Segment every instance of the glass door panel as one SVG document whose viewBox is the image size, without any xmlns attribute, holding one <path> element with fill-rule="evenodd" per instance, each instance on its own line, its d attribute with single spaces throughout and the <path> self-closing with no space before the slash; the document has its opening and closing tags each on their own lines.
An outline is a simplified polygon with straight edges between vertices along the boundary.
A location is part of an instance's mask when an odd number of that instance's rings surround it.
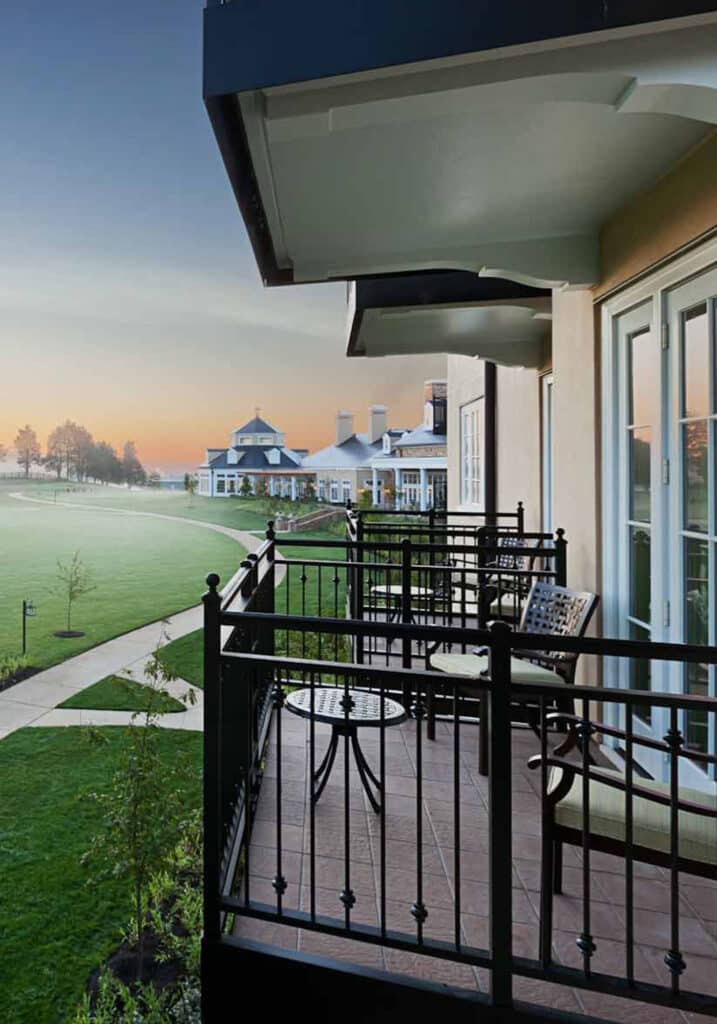
<svg viewBox="0 0 717 1024">
<path fill-rule="evenodd" d="M 717 272 L 712 270 L 672 290 L 667 298 L 666 315 L 670 341 L 671 371 L 673 381 L 671 405 L 674 426 L 671 461 L 674 465 L 672 502 L 673 540 L 677 570 L 673 576 L 670 600 L 675 611 L 673 639 L 690 644 L 713 645 L 716 641 L 715 546 L 717 542 L 717 500 L 714 465 L 717 410 L 715 402 L 715 304 L 717 300 Z M 671 677 L 671 689 L 701 696 L 715 695 L 715 673 L 713 668 L 703 664 L 673 666 Z M 703 712 L 684 713 L 681 725 L 687 746 L 699 752 L 715 753 L 714 727 Z M 685 784 L 709 788 L 714 776 L 714 770 L 703 771 L 697 764 L 687 762 L 683 773 Z"/>
<path fill-rule="evenodd" d="M 643 643 L 659 636 L 662 623 L 658 614 L 661 558 L 660 525 L 662 521 L 660 476 L 661 444 L 663 420 L 660 400 L 663 376 L 661 344 L 653 323 L 653 305 L 651 301 L 617 318 L 616 337 L 621 415 L 619 424 L 620 466 L 618 505 L 620 520 L 620 635 Z M 635 660 L 621 662 L 619 684 L 627 688 L 649 692 L 653 686 L 660 687 L 650 660 Z M 633 727 L 637 735 L 655 738 L 661 725 L 658 710 L 642 704 L 634 709 Z M 645 769 L 653 775 L 662 771 L 662 765 L 651 750 L 638 747 L 638 758 Z"/>
</svg>

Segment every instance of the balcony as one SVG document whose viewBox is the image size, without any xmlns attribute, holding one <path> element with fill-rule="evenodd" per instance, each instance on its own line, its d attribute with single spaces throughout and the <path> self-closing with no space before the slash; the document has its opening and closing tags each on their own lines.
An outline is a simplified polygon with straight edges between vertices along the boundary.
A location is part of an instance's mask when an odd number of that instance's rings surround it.
<svg viewBox="0 0 717 1024">
<path fill-rule="evenodd" d="M 347 541 L 316 542 L 317 557 L 292 557 L 290 540 L 278 552 L 272 532 L 222 605 L 213 578 L 205 602 L 205 752 L 206 858 L 204 980 L 207 1020 L 232 993 L 234 972 L 248 969 L 270 984 L 270 1009 L 280 1012 L 309 999 L 317 1015 L 339 1012 L 349 1020 L 380 1019 L 381 1013 L 438 1010 L 458 1019 L 480 1011 L 492 1019 L 695 1020 L 694 1014 L 717 1016 L 717 882 L 711 869 L 695 875 L 683 771 L 688 760 L 713 773 L 716 759 L 683 743 L 686 716 L 716 717 L 715 700 L 595 686 L 601 658 L 717 663 L 716 649 L 513 631 L 505 622 L 484 628 L 495 602 L 496 558 L 510 535 L 512 552 L 529 550 L 519 511 L 468 523 L 451 515 L 387 517 L 349 514 Z M 631 723 L 649 707 L 666 708 L 671 727 L 664 740 L 646 742 L 670 766 L 660 805 L 664 826 L 659 863 L 643 863 L 639 824 L 647 786 L 637 750 L 646 743 Z M 323 792 L 320 769 L 331 740 L 330 726 L 316 720 L 317 701 L 331 687 L 348 719 L 359 694 L 372 694 L 381 710 L 381 720 L 358 734 L 373 781 L 362 778 L 345 728 Z M 574 710 L 565 707 L 565 684 L 517 681 L 510 655 L 562 651 L 590 658 L 587 683 L 570 689 Z M 569 570 L 562 536 L 537 541 L 531 568 L 500 566 L 505 592 L 521 594 L 536 578 L 558 580 Z M 570 779 L 588 812 L 563 832 L 558 856 L 551 807 L 551 772 Z M 490 651 L 491 679 L 467 680 L 430 667 L 436 651 L 468 651 L 477 645 Z M 619 852 L 596 828 L 605 794 L 616 777 L 624 815 L 624 846 Z M 717 809 L 713 795 L 703 795 L 707 846 L 717 848 Z M 389 586 L 399 587 L 397 611 L 376 598 Z M 481 751 L 480 698 L 491 722 Z M 401 715 L 389 727 L 385 699 L 394 700 Z M 294 714 L 302 688 L 310 718 Z M 468 601 L 462 581 L 468 573 L 477 582 Z M 279 564 L 287 576 L 276 597 L 274 583 Z M 551 904 L 549 878 L 562 880 Z M 625 734 L 611 724 L 620 710 Z"/>
</svg>

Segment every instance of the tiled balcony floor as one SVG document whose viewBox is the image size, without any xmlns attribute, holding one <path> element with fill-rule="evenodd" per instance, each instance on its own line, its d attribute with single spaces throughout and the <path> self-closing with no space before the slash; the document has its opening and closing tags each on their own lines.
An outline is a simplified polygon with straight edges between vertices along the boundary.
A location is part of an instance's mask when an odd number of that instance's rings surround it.
<svg viewBox="0 0 717 1024">
<path fill-rule="evenodd" d="M 428 907 L 425 936 L 454 941 L 453 739 L 451 725 L 438 722 L 436 742 L 423 741 L 423 839 L 424 901 Z M 386 730 L 386 788 L 387 928 L 416 934 L 410 910 L 416 896 L 415 722 Z M 537 957 L 540 871 L 540 835 L 539 774 L 528 769 L 525 762 L 539 749 L 533 733 L 517 728 L 512 731 L 513 797 L 513 903 L 515 956 Z M 488 947 L 488 781 L 477 772 L 478 729 L 473 725 L 461 726 L 461 933 L 466 945 Z M 451 962 L 298 929 L 236 917 L 235 934 L 392 972 L 473 989 L 488 989 L 487 972 Z M 288 884 L 284 908 L 309 910 L 310 842 L 308 722 L 282 711 L 282 869 Z M 682 979 L 685 989 L 717 995 L 717 881 L 681 877 L 681 947 L 688 966 Z M 344 773 L 341 753 L 316 809 L 316 913 L 344 918 L 339 896 L 344 886 Z M 669 946 L 669 883 L 662 869 L 635 864 L 635 971 L 640 979 L 666 985 L 670 978 L 662 959 Z M 592 929 L 597 948 L 593 961 L 594 971 L 624 975 L 624 866 L 621 860 L 595 853 L 591 856 Z M 356 896 L 353 921 L 379 925 L 379 821 L 364 795 L 351 758 L 350 793 L 351 886 Z M 515 997 L 578 1014 L 589 1014 L 617 1021 L 661 1023 L 709 1018 L 516 977 Z M 251 900 L 276 905 L 272 881 L 276 873 L 276 739 L 273 731 L 254 827 L 249 860 Z M 564 847 L 564 893 L 554 897 L 554 953 L 557 961 L 580 968 L 582 962 L 575 943 L 582 924 L 582 876 L 580 851 Z M 359 738 L 370 763 L 378 775 L 378 734 L 365 728 Z M 328 741 L 329 727 L 316 725 L 317 765 Z"/>
</svg>

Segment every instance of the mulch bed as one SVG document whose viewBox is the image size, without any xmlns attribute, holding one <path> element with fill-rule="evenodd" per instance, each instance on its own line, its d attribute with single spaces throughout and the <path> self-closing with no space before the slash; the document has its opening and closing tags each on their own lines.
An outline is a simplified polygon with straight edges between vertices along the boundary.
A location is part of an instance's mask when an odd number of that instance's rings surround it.
<svg viewBox="0 0 717 1024">
<path fill-rule="evenodd" d="M 32 676 L 40 671 L 41 671 L 38 667 L 28 666 L 19 670 L 12 676 L 0 681 L 0 693 Z"/>
</svg>

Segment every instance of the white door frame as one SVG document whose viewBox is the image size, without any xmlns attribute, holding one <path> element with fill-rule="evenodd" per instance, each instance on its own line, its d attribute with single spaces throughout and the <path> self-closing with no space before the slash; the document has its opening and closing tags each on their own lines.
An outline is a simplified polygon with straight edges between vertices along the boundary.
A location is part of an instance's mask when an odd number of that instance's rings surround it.
<svg viewBox="0 0 717 1024">
<path fill-rule="evenodd" d="M 624 635 L 625 543 L 619 526 L 626 478 L 623 410 L 625 406 L 621 385 L 621 371 L 617 340 L 618 318 L 649 303 L 653 329 L 659 339 L 675 338 L 662 353 L 659 476 L 651 476 L 659 491 L 659 498 L 653 505 L 652 541 L 659 545 L 660 558 L 653 558 L 652 600 L 652 640 L 678 643 L 682 635 L 683 621 L 679 589 L 681 583 L 675 554 L 678 546 L 672 541 L 673 525 L 679 523 L 681 475 L 673 405 L 677 391 L 675 372 L 679 358 L 679 335 L 670 326 L 668 312 L 670 293 L 693 277 L 702 276 L 717 264 L 717 241 L 713 239 L 701 245 L 604 301 L 601 308 L 602 522 L 603 560 L 602 573 L 604 635 L 614 637 Z M 682 692 L 678 669 L 657 662 L 653 667 L 653 688 L 670 692 Z M 604 683 L 625 686 L 625 670 L 615 658 L 604 660 Z M 653 708 L 653 730 L 656 735 L 665 734 L 667 720 L 665 712 Z M 703 788 L 715 788 L 705 777 L 694 778 L 696 772 L 687 768 L 683 782 Z M 667 779 L 667 762 L 653 763 L 648 768 L 657 778 Z M 676 486 L 663 483 L 662 457 L 670 459 L 670 476 Z M 620 725 L 612 708 L 608 718 L 611 724 Z M 669 600 L 669 616 L 663 613 L 662 603 Z"/>
</svg>

